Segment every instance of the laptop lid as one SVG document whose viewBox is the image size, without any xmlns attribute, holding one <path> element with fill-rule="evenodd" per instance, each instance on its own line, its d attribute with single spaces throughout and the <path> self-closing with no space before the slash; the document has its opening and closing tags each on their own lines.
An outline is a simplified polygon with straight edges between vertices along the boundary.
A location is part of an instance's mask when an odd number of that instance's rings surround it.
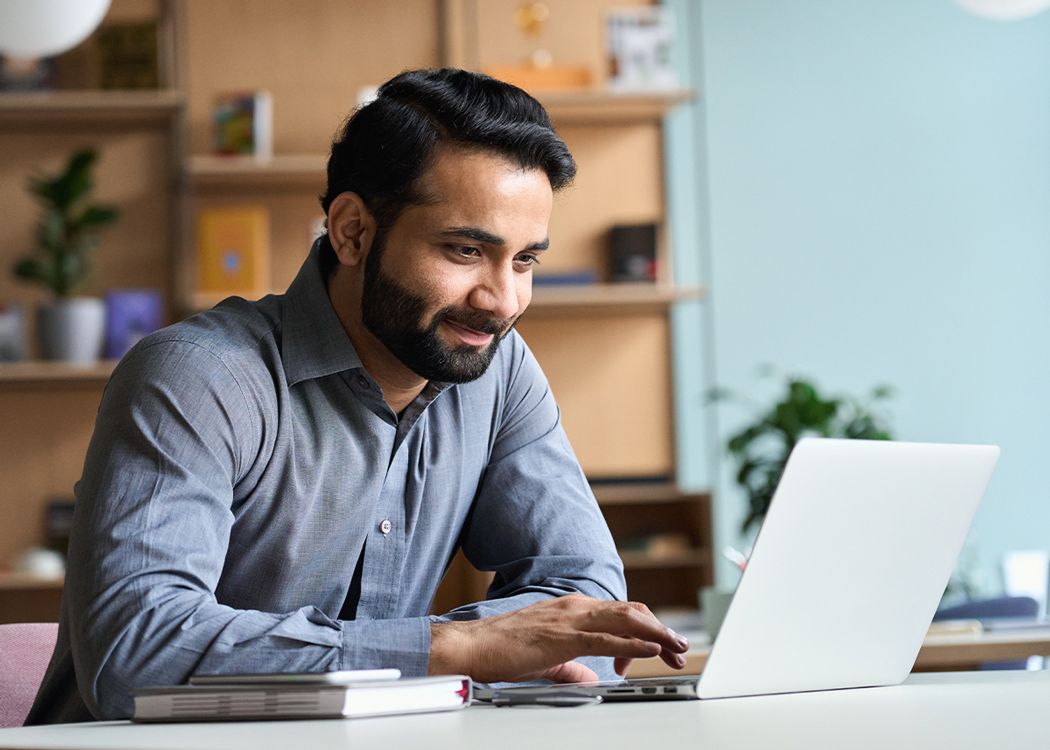
<svg viewBox="0 0 1050 750">
<path fill-rule="evenodd" d="M 999 447 L 805 438 L 792 451 L 745 570 L 699 681 L 698 697 L 709 698 L 898 684 L 909 674 L 1000 454 Z"/>
</svg>

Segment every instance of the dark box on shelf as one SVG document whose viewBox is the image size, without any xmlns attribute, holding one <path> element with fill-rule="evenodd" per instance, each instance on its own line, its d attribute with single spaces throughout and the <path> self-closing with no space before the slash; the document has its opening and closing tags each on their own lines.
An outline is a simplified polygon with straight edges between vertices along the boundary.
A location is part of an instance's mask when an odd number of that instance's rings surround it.
<svg viewBox="0 0 1050 750">
<path fill-rule="evenodd" d="M 45 532 L 46 546 L 50 549 L 57 551 L 64 555 L 67 554 L 74 509 L 74 498 L 63 498 L 51 501 L 46 509 L 45 522 Z"/>
<path fill-rule="evenodd" d="M 652 223 L 628 225 L 615 225 L 609 231 L 609 240 L 608 255 L 611 282 L 619 282 L 656 281 L 657 275 L 656 251 L 657 245 L 657 224 Z"/>
</svg>

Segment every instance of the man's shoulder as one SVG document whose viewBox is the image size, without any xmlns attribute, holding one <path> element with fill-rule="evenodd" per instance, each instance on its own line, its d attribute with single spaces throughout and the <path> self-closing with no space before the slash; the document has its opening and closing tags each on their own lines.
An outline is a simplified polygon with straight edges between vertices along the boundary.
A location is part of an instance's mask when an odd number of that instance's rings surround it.
<svg viewBox="0 0 1050 750">
<path fill-rule="evenodd" d="M 269 371 L 278 364 L 279 354 L 281 301 L 279 297 L 269 297 L 255 303 L 232 297 L 205 311 L 162 329 L 142 339 L 124 359 L 127 364 L 133 363 L 161 373 L 174 372 L 172 365 L 177 361 L 179 377 L 186 377 L 193 369 L 205 374 L 217 368 L 235 372 Z"/>
</svg>

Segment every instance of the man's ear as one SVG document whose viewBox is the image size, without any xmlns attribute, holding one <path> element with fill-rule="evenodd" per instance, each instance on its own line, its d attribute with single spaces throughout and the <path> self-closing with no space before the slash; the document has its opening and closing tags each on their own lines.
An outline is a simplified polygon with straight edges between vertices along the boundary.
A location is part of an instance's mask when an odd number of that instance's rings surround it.
<svg viewBox="0 0 1050 750">
<path fill-rule="evenodd" d="M 376 221 L 359 195 L 353 192 L 348 191 L 339 194 L 330 205 L 327 217 L 328 235 L 336 255 L 342 265 L 354 267 L 362 263 L 366 257 L 376 234 Z"/>
</svg>

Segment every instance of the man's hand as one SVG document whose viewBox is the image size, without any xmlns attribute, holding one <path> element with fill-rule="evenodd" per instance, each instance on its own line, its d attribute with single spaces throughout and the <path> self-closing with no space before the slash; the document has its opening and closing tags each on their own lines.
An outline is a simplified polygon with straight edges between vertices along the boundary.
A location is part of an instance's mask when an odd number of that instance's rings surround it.
<svg viewBox="0 0 1050 750">
<path fill-rule="evenodd" d="M 431 624 L 430 674 L 466 674 L 480 682 L 515 682 L 544 679 L 562 683 L 597 680 L 594 672 L 574 659 L 581 656 L 612 656 L 616 673 L 623 675 L 633 659 L 660 656 L 671 667 L 679 669 L 685 665 L 683 654 L 688 648 L 688 641 L 661 624 L 644 604 L 632 602 L 607 602 L 575 594 L 542 601 L 522 609 L 474 621 Z"/>
</svg>

